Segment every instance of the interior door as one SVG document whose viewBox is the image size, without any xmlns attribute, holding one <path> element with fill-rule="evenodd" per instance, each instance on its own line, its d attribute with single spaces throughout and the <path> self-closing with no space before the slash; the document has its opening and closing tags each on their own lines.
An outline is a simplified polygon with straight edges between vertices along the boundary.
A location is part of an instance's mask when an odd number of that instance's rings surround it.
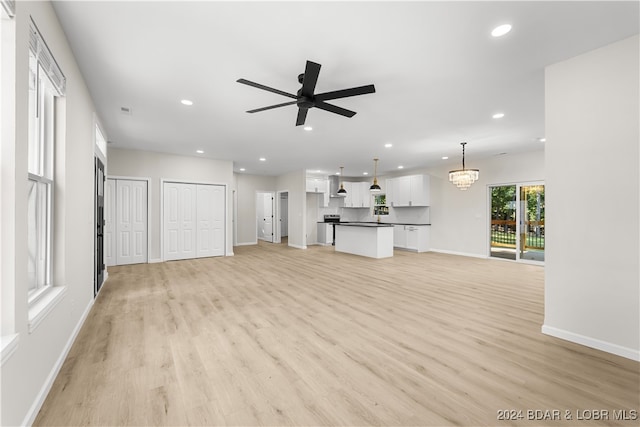
<svg viewBox="0 0 640 427">
<path fill-rule="evenodd" d="M 143 263 L 147 262 L 147 182 L 135 180 L 116 180 L 116 235 L 117 239 L 116 256 L 116 264 L 121 265 Z"/>
<path fill-rule="evenodd" d="M 116 242 L 115 220 L 116 214 L 116 180 L 112 179 L 107 179 L 105 187 L 105 203 L 104 218 L 105 222 L 104 231 L 104 255 L 106 266 L 112 266 L 116 265 L 116 258 L 115 254 Z"/>
<path fill-rule="evenodd" d="M 273 242 L 274 233 L 273 232 L 273 225 L 274 211 L 273 207 L 274 199 L 272 194 L 266 193 L 264 195 L 264 239 L 269 242 Z"/>
<path fill-rule="evenodd" d="M 219 256 L 224 255 L 224 208 L 225 204 L 224 187 L 216 185 L 196 185 L 197 197 L 197 210 L 196 214 L 197 220 L 197 257 L 202 257 Z"/>
<path fill-rule="evenodd" d="M 197 188 L 195 184 L 172 183 L 168 182 L 164 184 L 163 204 L 164 230 L 164 259 L 169 260 L 186 259 L 195 258 L 197 254 L 197 223 L 196 219 L 197 199 Z"/>
</svg>

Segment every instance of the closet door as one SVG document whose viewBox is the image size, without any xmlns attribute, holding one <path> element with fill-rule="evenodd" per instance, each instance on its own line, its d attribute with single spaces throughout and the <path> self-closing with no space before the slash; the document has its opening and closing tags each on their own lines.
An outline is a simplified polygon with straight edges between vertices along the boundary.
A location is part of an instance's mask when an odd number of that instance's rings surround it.
<svg viewBox="0 0 640 427">
<path fill-rule="evenodd" d="M 197 185 L 197 210 L 196 214 L 197 220 L 197 257 L 202 257 L 219 256 L 224 255 L 224 214 L 225 200 L 224 187 L 216 185 Z"/>
<path fill-rule="evenodd" d="M 104 218 L 105 222 L 104 233 L 104 254 L 105 264 L 108 266 L 112 266 L 116 265 L 116 258 L 115 254 L 116 242 L 115 219 L 116 205 L 116 180 L 112 179 L 107 179 L 105 189 L 105 205 Z"/>
<path fill-rule="evenodd" d="M 197 250 L 196 243 L 197 236 L 196 232 L 197 186 L 193 184 L 171 183 L 164 183 L 163 205 L 164 221 L 164 259 L 168 260 L 187 259 L 196 257 Z"/>
<path fill-rule="evenodd" d="M 147 181 L 125 180 L 116 180 L 116 265 L 143 263 L 147 262 Z"/>
</svg>

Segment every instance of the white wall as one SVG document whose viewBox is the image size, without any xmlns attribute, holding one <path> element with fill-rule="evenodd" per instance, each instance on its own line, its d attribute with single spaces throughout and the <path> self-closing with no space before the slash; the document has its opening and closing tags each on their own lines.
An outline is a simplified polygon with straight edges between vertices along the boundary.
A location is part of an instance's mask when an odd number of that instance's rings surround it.
<svg viewBox="0 0 640 427">
<path fill-rule="evenodd" d="M 160 199 L 161 188 L 160 179 L 169 180 L 173 179 L 199 183 L 218 184 L 227 184 L 227 192 L 226 229 L 226 254 L 233 254 L 232 229 L 232 203 L 233 167 L 232 162 L 199 157 L 183 156 L 152 152 L 133 150 L 126 150 L 109 147 L 108 152 L 108 164 L 107 177 L 118 176 L 151 178 L 149 193 L 150 197 L 150 224 L 149 231 L 151 239 L 149 251 L 149 261 L 152 262 L 161 260 L 161 229 L 160 214 L 161 210 Z"/>
<path fill-rule="evenodd" d="M 319 193 L 306 193 L 306 233 L 307 245 L 313 245 L 317 244 L 317 223 L 319 219 L 320 206 L 323 195 Z"/>
<path fill-rule="evenodd" d="M 639 40 L 636 36 L 551 66 L 546 69 L 546 198 L 547 238 L 545 278 L 545 318 L 543 332 L 640 361 L 639 242 L 639 58 Z"/>
<path fill-rule="evenodd" d="M 2 219 L 3 253 L 2 264 L 3 312 L 6 306 L 12 308 L 8 314 L 3 313 L 2 334 L 19 333 L 18 345 L 14 354 L 2 365 L 0 419 L 1 425 L 20 425 L 32 422 L 82 322 L 93 302 L 94 182 L 94 105 L 50 2 L 16 2 L 15 35 L 15 138 L 5 138 L 3 121 L 2 156 Z M 64 135 L 57 143 L 55 202 L 54 261 L 54 286 L 66 286 L 66 292 L 61 300 L 46 316 L 40 325 L 30 333 L 28 329 L 27 282 L 27 185 L 28 97 L 28 49 L 30 15 L 36 23 L 67 79 L 67 93 L 60 103 L 57 133 Z"/>
<path fill-rule="evenodd" d="M 256 194 L 259 192 L 273 192 L 276 188 L 276 178 L 268 176 L 261 176 L 246 174 L 234 174 L 236 184 L 237 198 L 237 245 L 257 244 L 257 217 Z"/>
<path fill-rule="evenodd" d="M 488 188 L 493 185 L 508 183 L 522 183 L 536 181 L 544 181 L 544 153 L 542 145 L 540 151 L 510 154 L 483 159 L 474 159 L 472 154 L 466 158 L 467 167 L 479 169 L 481 178 L 467 190 L 463 192 L 448 181 L 448 173 L 450 166 L 430 170 L 431 180 L 431 205 L 430 210 L 431 232 L 431 246 L 433 250 L 482 257 L 488 256 L 489 245 L 490 203 Z"/>
</svg>

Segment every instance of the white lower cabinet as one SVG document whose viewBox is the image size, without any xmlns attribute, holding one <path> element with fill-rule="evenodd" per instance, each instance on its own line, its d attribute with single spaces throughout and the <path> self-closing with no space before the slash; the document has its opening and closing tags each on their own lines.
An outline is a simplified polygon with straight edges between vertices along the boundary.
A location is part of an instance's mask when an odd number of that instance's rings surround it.
<svg viewBox="0 0 640 427">
<path fill-rule="evenodd" d="M 411 225 L 394 225 L 394 248 L 405 249 L 420 252 L 424 252 L 429 251 L 429 236 L 430 230 L 429 226 Z"/>
</svg>

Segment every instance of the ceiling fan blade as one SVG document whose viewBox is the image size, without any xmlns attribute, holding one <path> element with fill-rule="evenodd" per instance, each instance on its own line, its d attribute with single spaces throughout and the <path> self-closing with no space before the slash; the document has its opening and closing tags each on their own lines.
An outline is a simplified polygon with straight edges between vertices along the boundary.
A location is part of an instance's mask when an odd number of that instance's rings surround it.
<svg viewBox="0 0 640 427">
<path fill-rule="evenodd" d="M 237 80 L 237 82 L 274 93 L 296 99 L 298 98 L 296 95 L 292 94 L 276 89 L 263 85 L 253 82 L 252 82 L 242 78 Z"/>
<path fill-rule="evenodd" d="M 314 94 L 315 88 L 318 78 L 321 65 L 311 61 L 307 61 L 306 65 L 301 93 L 304 97 L 312 98 Z"/>
<path fill-rule="evenodd" d="M 320 109 L 338 114 L 347 117 L 353 117 L 356 113 L 356 112 L 339 107 L 325 102 L 316 100 L 315 103 L 315 107 Z"/>
<path fill-rule="evenodd" d="M 308 110 L 307 108 L 299 108 L 299 109 L 296 122 L 296 126 L 304 125 L 305 123 L 306 118 Z"/>
<path fill-rule="evenodd" d="M 366 94 L 375 93 L 375 85 L 366 85 L 362 86 L 353 88 L 334 91 L 315 95 L 315 100 L 323 101 L 336 99 Z"/>
<path fill-rule="evenodd" d="M 269 106 L 251 110 L 248 110 L 247 113 L 254 113 L 285 106 L 296 104 L 297 101 L 292 101 L 284 103 Z"/>
</svg>

